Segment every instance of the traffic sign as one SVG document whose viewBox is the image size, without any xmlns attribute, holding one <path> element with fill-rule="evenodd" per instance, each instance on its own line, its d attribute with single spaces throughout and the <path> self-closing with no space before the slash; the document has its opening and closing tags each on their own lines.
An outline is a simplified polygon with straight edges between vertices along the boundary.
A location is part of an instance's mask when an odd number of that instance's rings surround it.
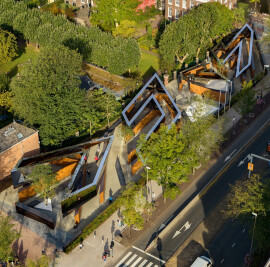
<svg viewBox="0 0 270 267">
<path fill-rule="evenodd" d="M 248 170 L 253 171 L 253 168 L 254 164 L 250 163 L 248 163 Z"/>
</svg>

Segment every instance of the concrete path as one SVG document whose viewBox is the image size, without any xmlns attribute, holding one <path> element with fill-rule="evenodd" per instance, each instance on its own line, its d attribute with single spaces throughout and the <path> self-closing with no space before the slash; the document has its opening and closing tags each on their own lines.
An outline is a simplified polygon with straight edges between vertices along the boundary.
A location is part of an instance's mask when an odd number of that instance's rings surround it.
<svg viewBox="0 0 270 267">
<path fill-rule="evenodd" d="M 112 251 L 110 247 L 111 242 L 117 234 L 121 233 L 125 226 L 120 228 L 117 221 L 118 217 L 118 212 L 115 212 L 109 219 L 102 224 L 99 228 L 83 241 L 83 248 L 81 249 L 77 247 L 69 254 L 62 253 L 58 262 L 57 266 L 62 267 L 71 267 L 75 266 L 86 267 L 92 267 L 90 266 L 98 267 L 107 264 L 115 258 L 119 258 L 127 249 L 115 241 L 114 242 L 114 246 Z M 110 252 L 110 257 L 107 258 L 106 263 L 102 258 L 103 254 L 107 248 Z"/>
</svg>

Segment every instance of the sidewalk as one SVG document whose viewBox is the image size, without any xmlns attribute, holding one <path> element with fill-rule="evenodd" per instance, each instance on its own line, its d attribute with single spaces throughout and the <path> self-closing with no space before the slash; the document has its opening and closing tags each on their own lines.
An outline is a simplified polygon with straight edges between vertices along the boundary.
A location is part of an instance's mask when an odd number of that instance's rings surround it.
<svg viewBox="0 0 270 267">
<path fill-rule="evenodd" d="M 119 227 L 117 222 L 118 212 L 115 212 L 110 218 L 101 225 L 98 229 L 85 239 L 83 243 L 84 247 L 80 250 L 79 246 L 76 248 L 69 254 L 62 253 L 57 265 L 57 266 L 61 267 L 78 266 L 78 260 L 81 267 L 88 266 L 95 266 L 97 267 L 110 264 L 117 262 L 117 258 L 121 257 L 128 249 L 128 245 L 124 247 L 116 241 L 114 242 L 113 255 L 110 250 L 111 257 L 107 258 L 106 262 L 103 261 L 102 256 L 105 250 L 109 249 L 111 242 L 117 234 L 121 233 L 124 229 Z M 224 121 L 223 129 L 224 133 L 228 132 L 232 127 L 236 128 L 240 122 L 241 116 L 236 112 L 234 108 L 230 108 L 222 117 Z M 149 222 L 153 227 L 156 223 L 160 225 L 158 221 L 163 220 L 164 215 L 166 216 L 167 211 L 170 212 L 171 207 L 169 204 L 173 202 L 173 201 L 168 200 L 168 205 L 164 205 L 165 214 L 160 214 L 154 221 Z M 182 185 L 182 192 L 184 193 L 188 187 L 193 186 L 197 181 L 194 176 L 190 182 Z M 148 234 L 143 231 L 133 231 L 137 240 L 143 235 L 147 236 Z M 152 192 L 156 193 L 155 198 L 157 198 L 159 194 L 159 188 L 152 183 Z M 121 163 L 123 162 L 123 158 L 126 153 L 125 149 L 121 148 L 119 153 Z M 128 171 L 127 166 L 125 166 L 123 170 L 126 177 L 126 172 Z M 151 194 L 150 187 L 150 181 L 149 184 L 149 198 Z M 202 170 L 196 171 L 196 177 Z M 120 142 L 116 145 L 123 146 L 122 142 Z M 260 87 L 260 82 L 255 88 Z M 232 120 L 233 116 L 236 117 L 234 121 Z M 146 232 L 151 231 L 150 227 Z M 233 138 L 236 139 L 238 135 Z M 269 74 L 267 79 L 269 79 Z M 94 239 L 95 233 L 96 237 Z"/>
<path fill-rule="evenodd" d="M 69 254 L 62 253 L 57 265 L 57 266 L 62 267 L 71 267 L 75 266 L 86 267 L 96 266 L 97 267 L 105 265 L 112 261 L 112 260 L 121 256 L 127 249 L 118 243 L 119 242 L 114 241 L 113 254 L 110 248 L 111 242 L 117 234 L 121 233 L 124 227 L 119 227 L 117 222 L 118 216 L 118 211 L 117 211 L 95 231 L 88 237 L 83 241 L 83 248 L 81 249 L 77 247 Z M 107 258 L 106 263 L 102 258 L 103 254 L 106 249 L 110 250 L 110 257 Z"/>
</svg>

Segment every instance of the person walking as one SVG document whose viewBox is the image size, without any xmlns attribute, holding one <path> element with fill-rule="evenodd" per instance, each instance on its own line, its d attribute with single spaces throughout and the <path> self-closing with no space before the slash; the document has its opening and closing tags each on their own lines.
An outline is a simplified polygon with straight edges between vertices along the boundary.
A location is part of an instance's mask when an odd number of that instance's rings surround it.
<svg viewBox="0 0 270 267">
<path fill-rule="evenodd" d="M 79 246 L 80 250 L 83 248 L 83 243 L 81 242 Z"/>
</svg>

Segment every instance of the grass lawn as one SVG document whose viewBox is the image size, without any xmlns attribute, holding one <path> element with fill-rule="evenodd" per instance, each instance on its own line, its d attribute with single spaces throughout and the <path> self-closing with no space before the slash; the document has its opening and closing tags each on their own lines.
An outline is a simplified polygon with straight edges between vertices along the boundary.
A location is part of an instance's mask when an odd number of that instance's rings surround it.
<svg viewBox="0 0 270 267">
<path fill-rule="evenodd" d="M 12 61 L 2 65 L 0 65 L 0 73 L 8 73 L 10 77 L 11 77 L 15 76 L 18 71 L 19 71 L 20 67 L 18 69 L 17 65 L 22 63 L 27 62 L 28 59 L 31 59 L 31 62 L 35 61 L 37 58 L 39 52 L 38 51 L 35 47 L 31 45 L 24 48 L 19 47 L 18 54 L 18 56 Z"/>
<path fill-rule="evenodd" d="M 152 54 L 150 54 L 142 50 L 141 59 L 139 65 L 140 76 L 143 77 L 149 76 L 159 70 L 159 58 L 156 56 Z"/>
</svg>

